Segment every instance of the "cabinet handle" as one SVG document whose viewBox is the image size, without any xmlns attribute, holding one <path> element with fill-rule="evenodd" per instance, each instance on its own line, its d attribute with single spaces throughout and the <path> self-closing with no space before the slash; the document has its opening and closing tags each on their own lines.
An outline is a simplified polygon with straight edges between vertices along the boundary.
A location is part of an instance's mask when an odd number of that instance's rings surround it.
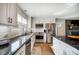
<svg viewBox="0 0 79 59">
<path fill-rule="evenodd" d="M 10 23 L 10 17 L 8 17 L 8 23 Z"/>
<path fill-rule="evenodd" d="M 8 23 L 12 23 L 12 18 L 8 17 Z"/>
<path fill-rule="evenodd" d="M 10 19 L 11 21 L 12 24 L 12 18 Z"/>
</svg>

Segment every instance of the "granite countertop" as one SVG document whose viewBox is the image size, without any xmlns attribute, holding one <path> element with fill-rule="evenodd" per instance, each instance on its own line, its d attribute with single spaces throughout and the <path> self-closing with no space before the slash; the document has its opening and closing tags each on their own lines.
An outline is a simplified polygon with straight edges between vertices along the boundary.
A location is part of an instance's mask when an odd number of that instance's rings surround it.
<svg viewBox="0 0 79 59">
<path fill-rule="evenodd" d="M 35 33 L 31 33 L 29 34 L 25 34 L 14 37 L 8 39 L 11 39 L 11 42 L 8 44 L 0 46 L 0 55 L 11 55 L 15 54 L 17 50 L 21 48 L 24 44 L 30 40 L 30 39 L 34 34 Z M 15 45 L 16 45 L 16 46 L 15 47 Z"/>
<path fill-rule="evenodd" d="M 79 44 L 71 44 L 71 42 L 72 38 L 71 40 L 66 38 L 63 36 L 56 36 L 57 39 L 73 47 L 77 49 L 78 51 L 79 49 Z"/>
</svg>

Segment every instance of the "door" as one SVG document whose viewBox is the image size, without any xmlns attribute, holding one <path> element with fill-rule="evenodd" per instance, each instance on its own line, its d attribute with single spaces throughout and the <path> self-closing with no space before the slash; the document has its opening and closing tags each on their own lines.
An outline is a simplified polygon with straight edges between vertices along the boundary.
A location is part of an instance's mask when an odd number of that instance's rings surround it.
<svg viewBox="0 0 79 59">
<path fill-rule="evenodd" d="M 31 53 L 33 48 L 34 47 L 35 41 L 35 36 L 34 34 L 31 38 Z"/>
</svg>

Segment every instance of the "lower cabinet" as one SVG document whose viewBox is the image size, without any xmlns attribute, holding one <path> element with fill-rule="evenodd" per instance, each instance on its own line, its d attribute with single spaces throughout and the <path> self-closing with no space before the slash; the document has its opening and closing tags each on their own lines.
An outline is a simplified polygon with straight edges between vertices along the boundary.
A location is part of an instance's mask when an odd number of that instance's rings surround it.
<svg viewBox="0 0 79 59">
<path fill-rule="evenodd" d="M 34 34 L 31 38 L 31 53 L 33 48 L 33 47 L 35 43 L 35 36 Z"/>
<path fill-rule="evenodd" d="M 57 55 L 79 55 L 79 50 L 78 50 L 75 48 L 59 40 L 54 37 L 53 38 L 53 50 L 56 56 Z"/>
<path fill-rule="evenodd" d="M 26 55 L 31 55 L 31 37 L 28 42 L 26 44 Z"/>
<path fill-rule="evenodd" d="M 25 44 L 14 54 L 17 55 L 25 55 L 26 54 L 26 50 L 25 52 L 26 48 Z"/>
</svg>

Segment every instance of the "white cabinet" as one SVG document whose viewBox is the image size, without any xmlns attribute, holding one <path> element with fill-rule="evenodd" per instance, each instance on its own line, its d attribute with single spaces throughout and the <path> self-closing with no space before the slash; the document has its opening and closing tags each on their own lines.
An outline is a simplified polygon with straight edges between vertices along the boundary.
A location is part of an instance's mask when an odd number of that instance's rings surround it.
<svg viewBox="0 0 79 59">
<path fill-rule="evenodd" d="M 13 25 L 17 25 L 17 13 L 16 10 L 17 12 L 16 5 L 15 3 L 14 3 L 0 3 L 0 23 L 4 24 Z"/>
<path fill-rule="evenodd" d="M 26 54 L 26 50 L 25 52 L 26 49 L 26 46 L 24 45 L 14 54 L 17 55 L 25 55 Z"/>
<path fill-rule="evenodd" d="M 33 47 L 35 43 L 35 36 L 34 34 L 31 38 L 31 53 L 33 48 Z"/>
<path fill-rule="evenodd" d="M 8 17 L 7 19 L 8 15 L 7 14 L 8 4 L 0 3 L 0 23 L 5 23 L 9 21 L 7 21 Z"/>
<path fill-rule="evenodd" d="M 10 20 L 13 22 L 10 24 L 15 25 L 17 25 L 17 8 L 15 3 L 10 3 L 8 4 L 9 8 L 9 13 L 8 11 L 9 15 L 8 17 L 10 17 Z"/>
</svg>

